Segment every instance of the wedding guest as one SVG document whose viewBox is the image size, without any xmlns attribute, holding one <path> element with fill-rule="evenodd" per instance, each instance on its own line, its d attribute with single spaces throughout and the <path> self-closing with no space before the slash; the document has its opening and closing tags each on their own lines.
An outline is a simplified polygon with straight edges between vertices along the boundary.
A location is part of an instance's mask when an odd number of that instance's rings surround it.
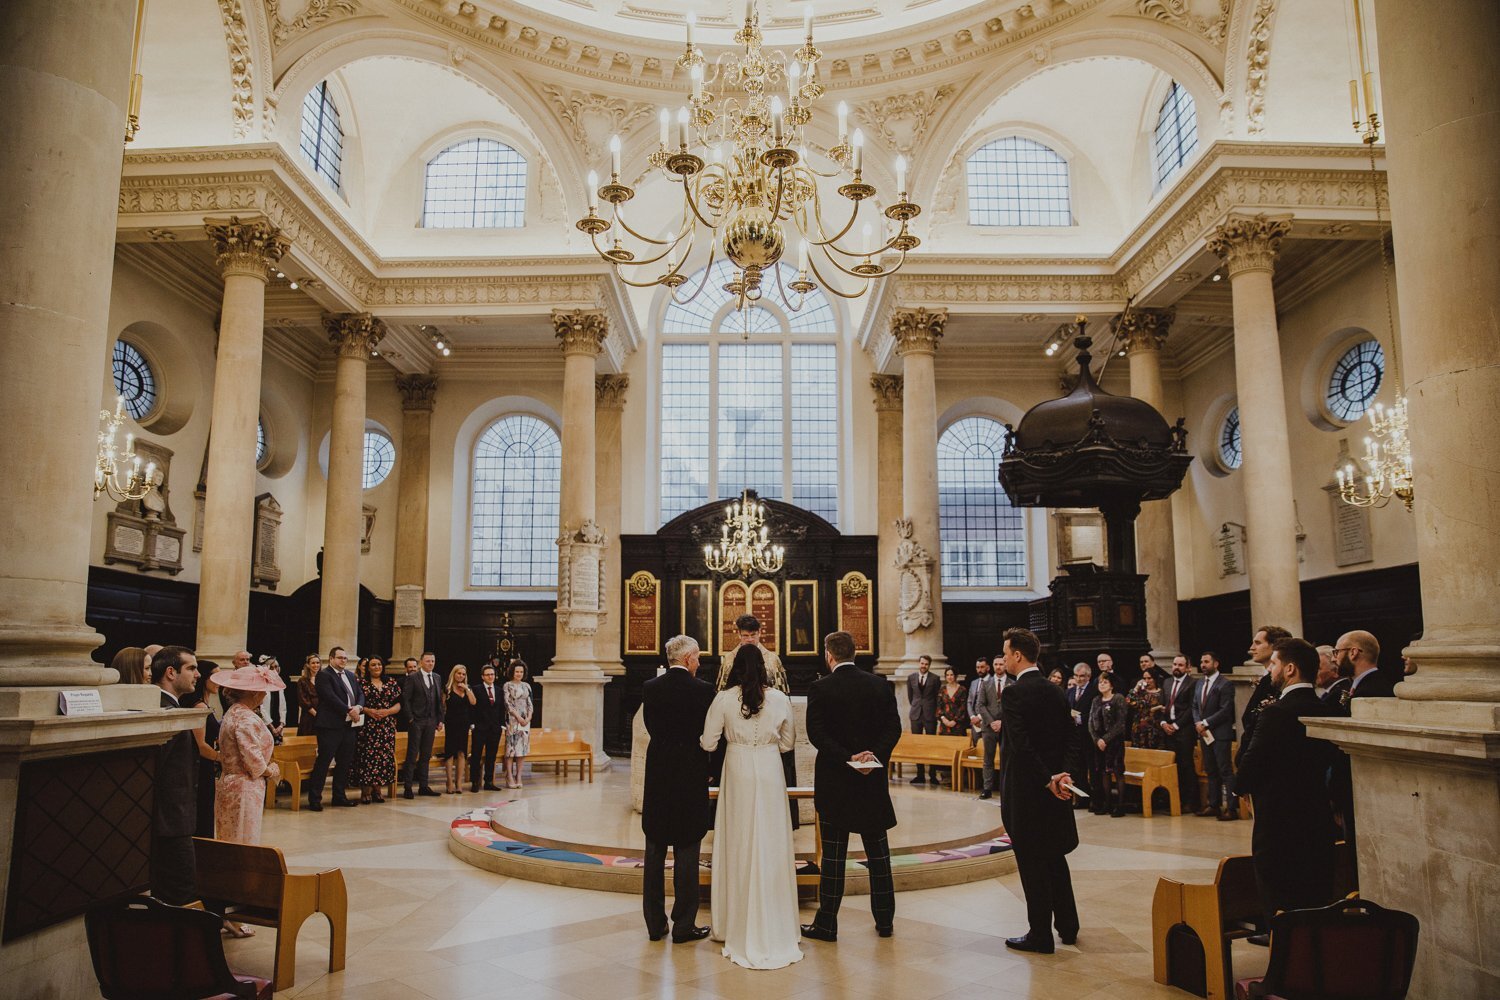
<svg viewBox="0 0 1500 1000">
<path fill-rule="evenodd" d="M 495 666 L 486 665 L 482 671 L 481 684 L 474 689 L 475 699 L 472 743 L 470 757 L 470 790 L 476 792 L 480 790 L 481 776 L 484 790 L 499 790 L 494 781 L 495 765 L 505 726 L 505 711 L 502 692 L 498 684 L 499 672 Z"/>
<path fill-rule="evenodd" d="M 149 644 L 144 647 L 148 660 L 154 657 L 159 652 L 166 647 L 160 644 Z"/>
<path fill-rule="evenodd" d="M 971 722 L 980 736 L 982 788 L 978 798 L 984 800 L 991 798 L 996 790 L 996 757 L 1001 738 L 1001 696 L 1009 678 L 1005 673 L 1003 656 L 996 656 L 987 669 L 986 675 L 976 681 L 977 697 L 973 700 L 974 714 Z"/>
<path fill-rule="evenodd" d="M 1238 765 L 1239 759 L 1248 748 L 1260 711 L 1265 707 L 1275 702 L 1276 697 L 1268 666 L 1274 644 L 1282 639 L 1292 637 L 1288 629 L 1272 625 L 1259 628 L 1254 634 L 1248 651 L 1252 661 L 1264 670 L 1252 690 L 1241 718 L 1241 737 L 1234 764 Z"/>
<path fill-rule="evenodd" d="M 521 778 L 524 761 L 530 750 L 530 730 L 533 713 L 532 693 L 527 678 L 527 665 L 520 659 L 513 660 L 509 668 L 509 678 L 504 687 L 504 695 L 507 717 L 507 724 L 505 740 L 505 764 L 508 787 L 518 789 L 522 788 Z"/>
<path fill-rule="evenodd" d="M 204 719 L 204 725 L 192 731 L 198 754 L 198 769 L 195 836 L 213 839 L 218 758 L 217 742 L 221 724 L 211 711 Z M 213 660 L 199 660 L 196 686 L 181 700 L 182 708 L 210 707 L 211 696 L 218 694 L 218 688 L 209 680 L 219 667 Z"/>
<path fill-rule="evenodd" d="M 363 693 L 357 680 L 346 667 L 348 656 L 343 647 L 335 646 L 330 649 L 327 667 L 318 673 L 315 682 L 318 698 L 318 716 L 316 724 L 317 754 L 308 784 L 309 807 L 310 811 L 322 811 L 321 800 L 330 765 L 334 767 L 332 801 L 334 806 L 347 807 L 358 806 L 358 801 L 346 795 L 357 744 L 357 729 L 363 722 Z"/>
<path fill-rule="evenodd" d="M 966 736 L 970 725 L 966 714 L 967 708 L 968 692 L 958 681 L 955 671 L 950 667 L 945 669 L 943 684 L 939 690 L 937 702 L 937 735 Z M 934 775 L 945 783 L 951 781 L 951 776 L 946 768 L 940 770 L 934 767 Z"/>
<path fill-rule="evenodd" d="M 429 785 L 430 761 L 435 734 L 443 729 L 445 700 L 438 680 L 434 677 L 435 655 L 425 651 L 416 670 L 409 669 L 402 683 L 402 707 L 400 718 L 405 720 L 408 737 L 407 752 L 402 767 L 405 799 L 414 799 L 412 783 L 415 777 L 422 796 L 436 796 L 440 794 Z"/>
<path fill-rule="evenodd" d="M 396 770 L 395 765 L 396 721 L 394 717 L 400 710 L 401 689 L 397 681 L 386 678 L 384 659 L 375 656 L 369 660 L 362 686 L 365 702 L 365 725 L 359 729 L 356 739 L 356 753 L 353 780 L 362 788 L 361 803 L 380 803 L 386 801 L 381 791 L 395 782 Z"/>
<path fill-rule="evenodd" d="M 1199 811 L 1200 817 L 1217 815 L 1220 820 L 1238 820 L 1238 801 L 1233 788 L 1233 770 L 1231 766 L 1231 749 L 1235 736 L 1234 718 L 1234 698 L 1230 683 L 1221 676 L 1219 663 L 1214 653 L 1204 653 L 1200 659 L 1200 666 L 1203 676 L 1194 691 L 1192 715 L 1194 726 L 1201 747 L 1208 788 L 1208 799 Z"/>
<path fill-rule="evenodd" d="M 1090 666 L 1084 662 L 1077 662 L 1073 669 L 1072 685 L 1064 694 L 1075 729 L 1075 739 L 1083 772 L 1073 780 L 1076 786 L 1091 794 L 1097 792 L 1089 784 L 1087 776 L 1093 772 L 1095 751 L 1088 734 L 1088 721 L 1092 704 L 1097 695 L 1097 689 Z M 1077 796 L 1073 801 L 1074 808 L 1087 808 L 1090 802 Z"/>
<path fill-rule="evenodd" d="M 1194 757 L 1197 735 L 1192 716 L 1197 681 L 1189 676 L 1191 669 L 1186 655 L 1178 654 L 1172 660 L 1172 677 L 1163 690 L 1162 701 L 1163 709 L 1159 725 L 1167 746 L 1174 751 L 1181 805 L 1184 812 L 1193 814 L 1198 810 L 1200 797 Z"/>
<path fill-rule="evenodd" d="M 119 684 L 142 684 L 147 682 L 149 659 L 143 647 L 127 646 L 120 650 L 113 658 L 110 665 L 119 675 Z"/>
<path fill-rule="evenodd" d="M 1159 724 L 1163 709 L 1162 694 L 1155 671 L 1146 671 L 1126 699 L 1130 710 L 1130 742 L 1134 746 L 1146 749 L 1161 749 L 1165 743 L 1164 734 Z"/>
<path fill-rule="evenodd" d="M 180 731 L 158 747 L 154 779 L 149 875 L 152 895 L 170 905 L 183 906 L 197 900 L 195 855 L 193 844 L 196 822 L 195 812 L 198 752 L 194 736 L 189 731 Z M 187 708 L 183 701 L 196 687 L 200 668 L 192 651 L 180 646 L 157 647 L 152 661 L 151 682 L 160 688 L 160 708 L 165 709 Z"/>
<path fill-rule="evenodd" d="M 1117 818 L 1124 815 L 1123 801 L 1124 750 L 1129 712 L 1124 695 L 1116 694 L 1114 671 L 1103 671 L 1097 679 L 1098 695 L 1090 708 L 1089 733 L 1096 751 L 1091 782 L 1094 791 L 1090 811 L 1102 815 L 1108 813 Z"/>
<path fill-rule="evenodd" d="M 315 652 L 305 658 L 301 673 L 296 680 L 296 694 L 299 706 L 298 722 L 296 731 L 298 736 L 308 736 L 315 735 L 318 698 L 315 685 L 316 677 L 321 668 L 321 659 Z"/>
<path fill-rule="evenodd" d="M 445 778 L 445 790 L 450 794 L 459 794 L 468 768 L 468 747 L 474 707 L 477 699 L 467 683 L 467 667 L 462 664 L 455 664 L 449 673 L 445 689 L 446 699 L 444 715 L 445 738 L 442 758 Z"/>
<path fill-rule="evenodd" d="M 289 715 L 289 708 L 285 688 L 285 679 L 281 677 L 279 662 L 274 656 L 262 655 L 258 661 L 258 665 L 263 666 L 283 681 L 282 688 L 268 691 L 259 708 L 260 714 L 271 732 L 275 744 L 281 744 L 285 725 Z"/>
<path fill-rule="evenodd" d="M 1048 674 L 1047 678 L 1049 682 L 1060 688 L 1065 688 L 1066 682 L 1064 673 L 1061 668 L 1052 668 Z"/>
<path fill-rule="evenodd" d="M 966 708 L 969 723 L 970 745 L 974 746 L 978 742 L 980 723 L 977 703 L 980 692 L 980 687 L 983 680 L 989 673 L 989 661 L 987 657 L 979 657 L 975 663 L 975 674 L 973 679 L 969 681 Z"/>
<path fill-rule="evenodd" d="M 931 657 L 925 654 L 919 656 L 917 670 L 907 675 L 908 715 L 912 734 L 935 734 L 937 730 L 937 706 L 939 682 L 931 674 Z M 923 764 L 917 764 L 915 775 L 911 780 L 914 785 L 928 781 Z M 935 767 L 930 783 L 938 783 Z"/>
<path fill-rule="evenodd" d="M 394 679 L 396 684 L 405 691 L 405 678 L 419 671 L 419 661 L 412 657 L 408 657 L 403 661 L 402 674 Z M 404 711 L 400 711 L 396 717 L 397 732 L 407 732 L 408 720 L 408 714 Z"/>
<path fill-rule="evenodd" d="M 1352 714 L 1351 701 L 1369 698 L 1395 698 L 1395 687 L 1402 677 L 1379 669 L 1380 646 L 1374 635 L 1366 631 L 1356 630 L 1341 635 L 1333 651 L 1337 670 L 1349 677 L 1347 688 L 1329 706 L 1337 715 L 1348 716 Z M 1329 784 L 1334 807 L 1340 819 L 1345 840 L 1352 844 L 1356 843 L 1356 820 L 1353 796 L 1351 766 L 1348 756 L 1339 751 L 1335 756 Z"/>
</svg>

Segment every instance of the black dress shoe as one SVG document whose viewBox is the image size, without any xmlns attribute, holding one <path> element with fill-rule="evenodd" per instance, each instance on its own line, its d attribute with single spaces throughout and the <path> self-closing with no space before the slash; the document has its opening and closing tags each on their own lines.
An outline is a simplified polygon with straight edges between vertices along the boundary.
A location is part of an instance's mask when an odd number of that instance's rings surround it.
<svg viewBox="0 0 1500 1000">
<path fill-rule="evenodd" d="M 832 943 L 836 942 L 837 938 L 836 932 L 824 930 L 812 924 L 807 924 L 800 927 L 801 935 L 806 938 Z"/>
<path fill-rule="evenodd" d="M 471 783 L 470 788 L 470 792 L 478 792 L 480 789 L 480 785 L 477 783 Z"/>
<path fill-rule="evenodd" d="M 671 941 L 675 944 L 697 942 L 709 937 L 712 928 L 703 926 L 695 926 L 685 933 L 679 933 L 674 930 Z"/>
<path fill-rule="evenodd" d="M 893 936 L 893 927 L 883 927 L 877 926 L 877 933 L 880 938 L 889 938 Z"/>
<path fill-rule="evenodd" d="M 978 795 L 978 799 L 983 800 L 987 800 L 992 798 L 993 793 L 989 790 L 984 790 Z"/>
<path fill-rule="evenodd" d="M 402 794 L 403 798 L 410 800 L 414 799 L 414 795 L 413 791 L 408 787 Z"/>
<path fill-rule="evenodd" d="M 502 790 L 498 786 L 492 783 L 487 783 L 483 786 L 483 790 L 496 791 Z"/>
<path fill-rule="evenodd" d="M 1077 931 L 1071 934 L 1064 934 L 1059 931 L 1059 938 L 1062 944 L 1065 945 L 1072 946 L 1076 944 L 1077 938 Z"/>
<path fill-rule="evenodd" d="M 424 787 L 419 790 L 418 794 L 422 796 L 439 797 L 443 794 L 429 787 Z"/>
<path fill-rule="evenodd" d="M 666 928 L 664 928 L 659 931 L 648 931 L 648 936 L 650 941 L 655 942 L 661 941 L 668 933 Z"/>
<path fill-rule="evenodd" d="M 338 807 L 354 807 L 360 804 L 357 800 L 345 799 L 336 799 L 332 801 L 332 805 Z"/>
<path fill-rule="evenodd" d="M 918 776 L 911 779 L 910 784 L 923 784 L 927 782 L 925 776 Z"/>
<path fill-rule="evenodd" d="M 1006 939 L 1005 943 L 1008 948 L 1018 951 L 1045 954 L 1053 954 L 1056 946 L 1051 942 L 1037 942 L 1027 936 L 1021 936 Z"/>
<path fill-rule="evenodd" d="M 1247 942 L 1251 944 L 1263 947 L 1270 947 L 1270 933 L 1258 933 L 1250 936 L 1246 938 Z"/>
<path fill-rule="evenodd" d="M 307 804 L 310 811 L 318 812 L 323 811 L 322 803 L 314 801 Z"/>
</svg>

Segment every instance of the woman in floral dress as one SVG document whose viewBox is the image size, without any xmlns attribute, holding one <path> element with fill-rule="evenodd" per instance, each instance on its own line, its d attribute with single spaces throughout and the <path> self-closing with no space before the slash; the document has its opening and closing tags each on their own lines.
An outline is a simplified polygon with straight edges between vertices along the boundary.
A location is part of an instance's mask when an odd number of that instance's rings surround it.
<svg viewBox="0 0 1500 1000">
<path fill-rule="evenodd" d="M 522 766 L 530 748 L 530 730 L 533 712 L 531 690 L 526 678 L 527 668 L 523 661 L 515 660 L 509 668 L 509 678 L 504 687 L 504 696 L 506 708 L 505 759 L 507 787 L 518 789 L 522 787 L 521 780 Z"/>
<path fill-rule="evenodd" d="M 386 679 L 384 661 L 377 656 L 368 660 L 361 683 L 365 700 L 365 725 L 358 729 L 354 781 L 362 787 L 361 803 L 380 803 L 386 801 L 381 791 L 395 781 L 396 715 L 400 712 L 401 685 L 396 681 Z"/>
<path fill-rule="evenodd" d="M 1147 749 L 1162 749 L 1165 744 L 1165 735 L 1161 729 L 1162 713 L 1164 709 L 1161 690 L 1155 672 L 1146 671 L 1127 699 L 1130 710 L 1130 742 L 1132 746 Z"/>
</svg>

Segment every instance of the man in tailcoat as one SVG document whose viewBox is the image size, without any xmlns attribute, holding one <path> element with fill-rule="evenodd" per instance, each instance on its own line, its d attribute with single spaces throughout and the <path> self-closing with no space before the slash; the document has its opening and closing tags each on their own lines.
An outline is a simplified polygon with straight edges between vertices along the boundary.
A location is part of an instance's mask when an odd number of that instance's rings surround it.
<svg viewBox="0 0 1500 1000">
<path fill-rule="evenodd" d="M 695 639 L 681 634 L 666 642 L 668 670 L 644 684 L 642 690 L 643 720 L 650 739 L 646 754 L 644 796 L 641 821 L 646 840 L 643 879 L 643 911 L 650 939 L 657 942 L 669 932 L 665 904 L 665 858 L 668 847 L 672 848 L 674 869 L 671 929 L 674 944 L 701 940 L 709 935 L 710 928 L 697 926 L 699 903 L 699 861 L 702 840 L 712 821 L 712 808 L 709 796 L 710 755 L 700 745 L 707 713 L 715 697 L 714 686 L 696 677 L 701 653 Z"/>
<path fill-rule="evenodd" d="M 894 688 L 887 679 L 861 670 L 854 664 L 855 643 L 850 633 L 839 631 L 825 636 L 825 664 L 831 672 L 813 683 L 808 694 L 806 729 L 810 743 L 816 748 L 814 802 L 820 820 L 823 863 L 819 882 L 819 907 L 812 924 L 802 925 L 802 936 L 831 943 L 837 939 L 837 915 L 842 900 L 849 835 L 858 832 L 866 853 L 870 880 L 871 909 L 879 936 L 892 936 L 895 904 L 887 831 L 896 825 L 885 769 L 902 732 Z M 874 768 L 856 769 L 850 763 L 877 764 Z"/>
</svg>

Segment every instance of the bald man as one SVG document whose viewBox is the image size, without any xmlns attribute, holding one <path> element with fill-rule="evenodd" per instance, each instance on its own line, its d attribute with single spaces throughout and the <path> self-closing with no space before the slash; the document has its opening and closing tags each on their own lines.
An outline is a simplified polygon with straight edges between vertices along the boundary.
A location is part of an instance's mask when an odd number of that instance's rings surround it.
<svg viewBox="0 0 1500 1000">
<path fill-rule="evenodd" d="M 1333 650 L 1337 672 L 1350 678 L 1347 688 L 1330 707 L 1338 714 L 1348 716 L 1352 714 L 1351 702 L 1356 699 L 1395 697 L 1394 686 L 1400 680 L 1378 667 L 1380 648 L 1378 640 L 1369 631 L 1355 630 L 1341 635 Z M 1340 752 L 1330 773 L 1329 787 L 1331 800 L 1342 825 L 1345 839 L 1351 845 L 1355 844 L 1355 807 L 1352 786 L 1352 773 L 1348 756 Z"/>
</svg>

